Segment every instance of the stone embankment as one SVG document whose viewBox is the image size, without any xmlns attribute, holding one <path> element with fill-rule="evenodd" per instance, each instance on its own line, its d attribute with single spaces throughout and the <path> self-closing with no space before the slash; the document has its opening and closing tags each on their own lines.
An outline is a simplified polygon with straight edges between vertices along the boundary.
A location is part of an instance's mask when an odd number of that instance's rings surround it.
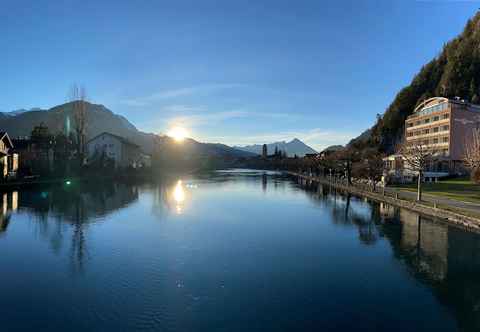
<svg viewBox="0 0 480 332">
<path fill-rule="evenodd" d="M 354 195 L 367 198 L 375 201 L 382 202 L 417 212 L 421 214 L 441 219 L 443 221 L 457 225 L 473 231 L 480 232 L 480 219 L 475 217 L 462 214 L 460 212 L 455 212 L 440 208 L 434 202 L 432 207 L 418 202 L 403 199 L 396 193 L 390 193 L 383 191 L 379 193 L 368 190 L 356 185 L 346 185 L 338 181 L 332 181 L 327 178 L 318 177 L 301 174 L 293 172 L 289 172 L 289 174 L 298 177 L 308 180 L 331 186 Z"/>
</svg>

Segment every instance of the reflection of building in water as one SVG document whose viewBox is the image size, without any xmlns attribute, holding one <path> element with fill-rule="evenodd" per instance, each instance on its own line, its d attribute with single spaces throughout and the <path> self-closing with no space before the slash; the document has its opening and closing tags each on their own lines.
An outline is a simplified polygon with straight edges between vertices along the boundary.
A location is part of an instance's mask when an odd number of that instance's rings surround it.
<svg viewBox="0 0 480 332">
<path fill-rule="evenodd" d="M 49 187 L 45 190 L 22 191 L 20 195 L 13 193 L 7 201 L 11 204 L 13 210 L 18 208 L 30 211 L 37 218 L 33 219 L 42 237 L 50 243 L 53 251 L 57 253 L 64 247 L 68 248 L 71 261 L 71 267 L 76 271 L 82 271 L 86 256 L 88 252 L 87 248 L 88 228 L 91 222 L 96 221 L 99 216 L 104 216 L 114 211 L 125 207 L 132 202 L 138 199 L 138 190 L 137 186 L 108 182 L 86 185 L 75 184 L 66 189 L 60 186 Z M 65 229 L 65 225 L 70 226 Z"/>
<path fill-rule="evenodd" d="M 397 256 L 407 265 L 415 278 L 431 287 L 433 293 L 441 303 L 449 307 L 456 318 L 460 331 L 480 331 L 480 318 L 478 314 L 480 307 L 480 235 L 441 223 L 437 223 L 412 212 L 400 209 L 401 224 L 401 234 L 396 233 L 395 228 L 389 230 L 388 225 L 383 230 L 392 244 Z"/>
<path fill-rule="evenodd" d="M 265 193 L 267 189 L 267 175 L 268 174 L 264 173 L 262 175 L 262 189 Z"/>
<path fill-rule="evenodd" d="M 2 200 L 1 202 L 2 204 L 0 216 L 0 233 L 4 233 L 7 229 L 10 221 L 10 212 L 12 211 L 16 211 L 18 207 L 18 193 L 19 192 L 15 191 L 14 192 L 4 193 L 2 195 Z"/>
<path fill-rule="evenodd" d="M 380 215 L 386 218 L 393 218 L 395 214 L 395 207 L 392 205 L 382 202 L 380 204 Z"/>
<path fill-rule="evenodd" d="M 417 256 L 418 269 L 429 274 L 431 278 L 441 280 L 446 277 L 448 266 L 448 227 L 442 224 L 436 223 L 422 217 L 416 213 L 401 209 L 400 213 L 402 224 L 402 229 L 401 246 Z"/>
<path fill-rule="evenodd" d="M 85 209 L 87 218 L 108 214 L 114 211 L 125 207 L 138 199 L 138 187 L 134 186 L 115 183 L 103 186 L 103 190 L 93 191 L 84 195 Z"/>
</svg>

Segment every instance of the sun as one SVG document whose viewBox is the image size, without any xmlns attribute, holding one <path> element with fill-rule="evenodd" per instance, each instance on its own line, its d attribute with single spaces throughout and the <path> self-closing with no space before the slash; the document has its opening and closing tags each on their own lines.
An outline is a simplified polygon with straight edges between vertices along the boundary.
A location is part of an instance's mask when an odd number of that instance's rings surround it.
<svg viewBox="0 0 480 332">
<path fill-rule="evenodd" d="M 185 128 L 179 127 L 173 127 L 168 131 L 167 135 L 173 138 L 175 141 L 180 142 L 184 140 L 187 137 L 188 133 Z"/>
</svg>

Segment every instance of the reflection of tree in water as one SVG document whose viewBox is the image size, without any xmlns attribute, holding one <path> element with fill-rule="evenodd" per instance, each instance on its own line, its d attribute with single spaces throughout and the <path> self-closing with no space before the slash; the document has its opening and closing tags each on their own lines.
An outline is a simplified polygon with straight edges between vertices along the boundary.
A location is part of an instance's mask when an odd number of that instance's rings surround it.
<svg viewBox="0 0 480 332">
<path fill-rule="evenodd" d="M 370 202 L 366 204 L 348 195 L 343 196 L 334 192 L 326 186 L 319 186 L 299 181 L 298 185 L 306 190 L 308 196 L 322 205 L 330 209 L 333 222 L 337 224 L 354 226 L 358 228 L 360 241 L 368 245 L 373 245 L 381 238 L 385 238 L 391 245 L 394 257 L 405 265 L 410 273 L 418 281 L 428 286 L 437 300 L 452 312 L 461 331 L 480 331 L 480 234 L 470 232 L 421 216 L 414 212 L 382 204 Z M 364 213 L 367 206 L 369 213 Z"/>
<path fill-rule="evenodd" d="M 332 186 L 319 184 L 308 180 L 300 180 L 298 183 L 307 193 L 312 200 L 316 204 L 328 209 L 331 214 L 332 220 L 335 224 L 349 226 L 357 226 L 360 241 L 365 244 L 370 245 L 376 243 L 379 237 L 379 231 L 375 224 L 379 219 L 379 212 L 376 208 L 359 201 L 361 200 L 354 197 L 350 194 L 336 189 Z"/>
<path fill-rule="evenodd" d="M 375 203 L 370 203 L 371 213 L 367 219 L 364 214 L 356 212 L 353 203 L 350 212 L 352 224 L 358 227 L 360 240 L 366 244 L 373 244 L 381 237 L 385 237 L 391 244 L 395 257 L 406 265 L 411 274 L 418 280 L 428 285 L 438 300 L 453 312 L 461 329 L 469 331 L 479 331 L 480 324 L 480 235 L 466 232 L 455 227 L 440 223 L 407 210 L 389 207 Z"/>
<path fill-rule="evenodd" d="M 157 180 L 156 185 L 154 192 L 154 201 L 152 207 L 152 211 L 160 220 L 164 218 L 172 209 L 172 203 L 169 198 L 169 190 L 175 185 L 176 181 L 172 179 L 167 179 L 161 178 Z"/>
<path fill-rule="evenodd" d="M 49 240 L 52 249 L 55 253 L 59 253 L 65 242 L 64 237 L 67 231 L 71 231 L 70 248 L 70 259 L 74 272 L 82 271 L 85 261 L 88 257 L 87 238 L 88 225 L 99 221 L 104 216 L 114 211 L 125 207 L 132 202 L 138 199 L 138 190 L 136 186 L 108 182 L 91 185 L 77 185 L 69 187 L 52 187 L 42 191 L 25 191 L 20 193 L 19 204 L 20 208 L 27 210 L 36 216 L 35 221 L 38 233 L 43 237 Z"/>
</svg>

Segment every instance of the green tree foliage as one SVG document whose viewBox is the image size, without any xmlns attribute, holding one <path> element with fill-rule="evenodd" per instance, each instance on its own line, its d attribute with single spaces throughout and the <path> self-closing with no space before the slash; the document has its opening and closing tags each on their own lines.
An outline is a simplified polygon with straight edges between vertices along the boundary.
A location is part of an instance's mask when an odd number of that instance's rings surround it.
<svg viewBox="0 0 480 332">
<path fill-rule="evenodd" d="M 357 148 L 374 147 L 383 152 L 391 153 L 403 135 L 405 119 L 411 114 L 416 106 L 425 99 L 435 96 L 441 96 L 449 98 L 457 97 L 476 103 L 480 103 L 480 13 L 477 13 L 473 18 L 469 20 L 464 30 L 459 36 L 447 43 L 437 57 L 422 67 L 419 73 L 415 76 L 410 84 L 399 91 L 395 98 L 382 116 L 378 117 L 376 123 L 366 135 L 362 135 L 349 143 Z"/>
</svg>

